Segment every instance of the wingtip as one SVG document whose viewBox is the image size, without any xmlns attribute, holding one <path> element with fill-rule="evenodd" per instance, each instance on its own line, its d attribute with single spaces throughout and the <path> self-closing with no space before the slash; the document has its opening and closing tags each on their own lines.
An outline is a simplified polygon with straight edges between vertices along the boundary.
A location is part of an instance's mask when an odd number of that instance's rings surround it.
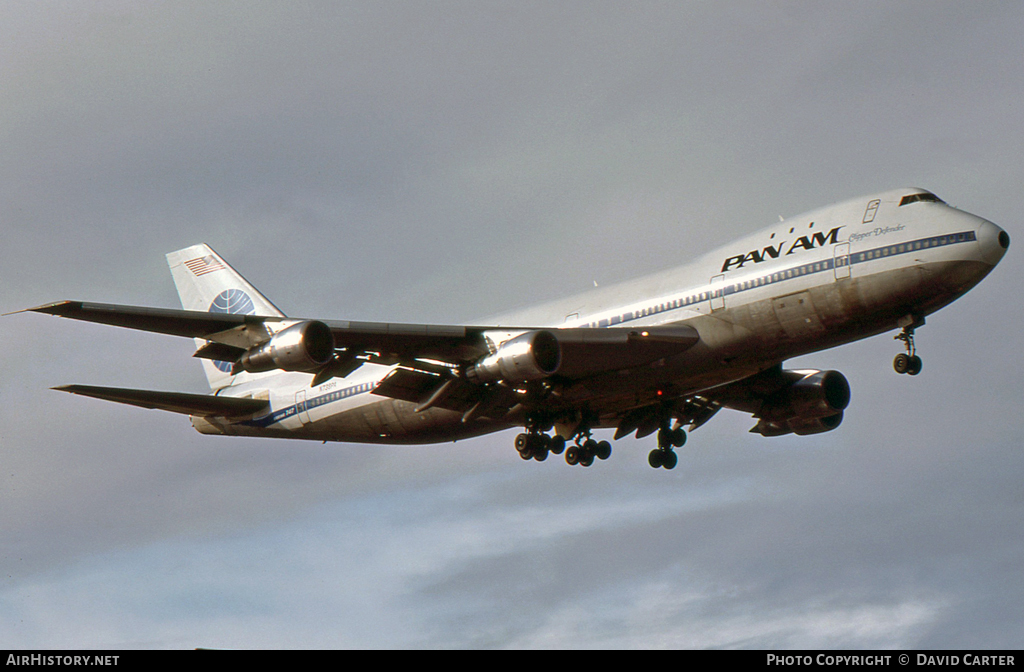
<svg viewBox="0 0 1024 672">
<path fill-rule="evenodd" d="M 66 300 L 62 301 L 53 302 L 34 307 L 3 313 L 2 316 L 7 316 L 27 312 L 34 312 L 47 313 L 55 315 L 59 315 L 62 307 L 82 303 L 75 301 Z"/>
</svg>

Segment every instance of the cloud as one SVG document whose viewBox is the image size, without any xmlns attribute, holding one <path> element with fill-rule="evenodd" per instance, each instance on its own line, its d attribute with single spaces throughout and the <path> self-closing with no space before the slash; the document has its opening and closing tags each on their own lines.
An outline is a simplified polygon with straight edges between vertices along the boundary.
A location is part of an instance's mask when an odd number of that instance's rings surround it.
<svg viewBox="0 0 1024 672">
<path fill-rule="evenodd" d="M 178 304 L 162 255 L 185 245 L 207 241 L 289 314 L 346 319 L 456 323 L 676 265 L 776 219 L 877 189 L 918 184 L 1013 231 L 1020 212 L 1021 10 L 1012 5 L 965 9 L 954 3 L 836 6 L 681 3 L 340 3 L 316 5 L 103 2 L 10 4 L 0 29 L 0 213 L 3 312 L 64 298 L 174 307 Z M 853 402 L 839 431 L 813 437 L 766 439 L 748 434 L 751 418 L 727 411 L 693 434 L 675 472 L 653 471 L 644 464 L 650 441 L 620 440 L 610 461 L 587 469 L 520 461 L 508 433 L 436 447 L 379 447 L 200 437 L 180 417 L 51 392 L 50 385 L 82 383 L 200 392 L 205 385 L 188 341 L 24 314 L 0 318 L 0 511 L 0 641 L 10 647 L 179 646 L 372 647 L 1005 647 L 1019 641 L 1020 473 L 1019 356 L 1021 317 L 1012 310 L 1017 264 L 1013 247 L 1002 265 L 967 296 L 933 316 L 917 334 L 925 371 L 913 380 L 890 371 L 897 344 L 884 335 L 787 363 L 842 370 L 853 386 Z"/>
</svg>

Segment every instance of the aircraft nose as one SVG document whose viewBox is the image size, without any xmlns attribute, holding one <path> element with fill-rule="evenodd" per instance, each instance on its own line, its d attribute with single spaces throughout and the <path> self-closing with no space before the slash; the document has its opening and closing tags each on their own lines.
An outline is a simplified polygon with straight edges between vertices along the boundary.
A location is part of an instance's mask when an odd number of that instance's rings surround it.
<svg viewBox="0 0 1024 672">
<path fill-rule="evenodd" d="M 1010 238 L 1006 231 L 989 221 L 983 220 L 976 229 L 976 236 L 980 246 L 983 259 L 994 267 L 1000 261 L 1005 254 L 1010 244 Z"/>
</svg>

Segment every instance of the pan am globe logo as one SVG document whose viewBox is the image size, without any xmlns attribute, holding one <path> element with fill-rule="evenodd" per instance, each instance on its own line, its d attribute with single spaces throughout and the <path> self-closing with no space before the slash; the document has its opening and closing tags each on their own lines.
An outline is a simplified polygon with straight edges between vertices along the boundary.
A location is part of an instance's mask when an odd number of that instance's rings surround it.
<svg viewBox="0 0 1024 672">
<path fill-rule="evenodd" d="M 229 289 L 218 294 L 211 304 L 208 312 L 214 313 L 244 314 L 249 315 L 255 313 L 255 307 L 252 299 L 245 291 L 238 289 Z M 213 360 L 213 365 L 219 370 L 225 373 L 230 373 L 233 365 L 229 362 Z"/>
</svg>

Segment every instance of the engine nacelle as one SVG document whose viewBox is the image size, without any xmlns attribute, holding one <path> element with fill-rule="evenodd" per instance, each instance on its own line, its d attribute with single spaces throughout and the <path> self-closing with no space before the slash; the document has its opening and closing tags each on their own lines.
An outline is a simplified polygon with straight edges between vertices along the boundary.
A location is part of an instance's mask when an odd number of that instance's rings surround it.
<svg viewBox="0 0 1024 672">
<path fill-rule="evenodd" d="M 485 383 L 500 380 L 513 384 L 527 382 L 545 378 L 556 373 L 561 364 L 561 347 L 555 335 L 545 329 L 523 333 L 502 343 L 493 354 L 487 356 L 466 370 L 467 377 L 476 382 Z"/>
<path fill-rule="evenodd" d="M 807 435 L 821 433 L 833 430 L 839 426 L 843 419 L 843 413 L 839 412 L 835 415 L 812 419 L 805 419 L 797 417 L 781 421 L 768 421 L 762 418 L 752 431 L 767 437 L 774 436 L 779 436 L 791 433 L 799 435 Z"/>
<path fill-rule="evenodd" d="M 275 370 L 302 372 L 314 372 L 330 362 L 334 354 L 335 343 L 332 331 L 325 323 L 317 321 L 307 321 L 292 325 L 273 335 L 269 341 L 244 353 L 238 362 L 238 367 L 245 371 L 254 373 Z"/>
<path fill-rule="evenodd" d="M 778 394 L 766 401 L 759 414 L 760 420 L 752 431 L 767 436 L 777 436 L 790 433 L 806 435 L 830 431 L 839 426 L 843 418 L 843 410 L 848 406 L 850 399 L 850 387 L 845 377 L 837 371 L 815 371 L 809 373 Z"/>
</svg>

